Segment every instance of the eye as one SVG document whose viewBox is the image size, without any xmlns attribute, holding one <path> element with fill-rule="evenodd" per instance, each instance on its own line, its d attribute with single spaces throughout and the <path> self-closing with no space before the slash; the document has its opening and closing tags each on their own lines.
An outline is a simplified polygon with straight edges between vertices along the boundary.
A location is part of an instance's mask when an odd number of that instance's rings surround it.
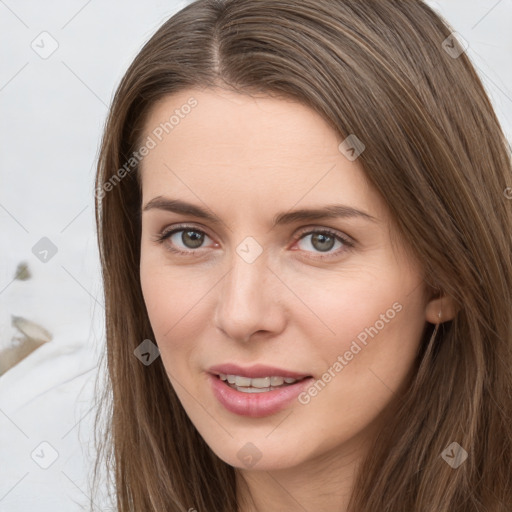
<svg viewBox="0 0 512 512">
<path fill-rule="evenodd" d="M 336 256 L 354 247 L 355 243 L 348 237 L 338 232 L 324 228 L 320 228 L 315 230 L 304 231 L 295 237 L 296 241 L 300 243 L 310 237 L 310 243 L 305 245 L 313 248 L 313 252 L 321 253 L 313 257 L 319 260 Z M 195 255 L 204 243 L 205 239 L 211 239 L 204 231 L 189 225 L 182 225 L 168 231 L 164 231 L 158 235 L 155 241 L 162 244 L 166 242 L 166 248 L 172 252 L 184 255 Z M 339 244 L 337 250 L 331 251 L 337 243 Z M 308 248 L 304 249 L 307 252 L 312 252 Z"/>
<path fill-rule="evenodd" d="M 305 245 L 313 248 L 316 252 L 324 253 L 313 257 L 321 259 L 337 256 L 346 251 L 354 247 L 354 242 L 346 236 L 326 228 L 316 230 L 312 230 L 298 235 L 298 243 L 311 237 L 309 243 Z M 334 251 L 331 251 L 334 247 L 338 243 L 338 249 Z M 306 252 L 311 252 L 306 247 Z"/>
<path fill-rule="evenodd" d="M 195 249 L 200 248 L 204 241 L 205 237 L 210 238 L 205 232 L 192 226 L 179 226 L 169 231 L 165 231 L 158 236 L 155 241 L 159 243 L 164 243 L 168 240 L 172 243 L 166 244 L 168 249 L 172 252 L 187 255 L 195 254 Z M 180 246 L 187 250 L 181 249 L 179 244 L 183 244 Z"/>
</svg>

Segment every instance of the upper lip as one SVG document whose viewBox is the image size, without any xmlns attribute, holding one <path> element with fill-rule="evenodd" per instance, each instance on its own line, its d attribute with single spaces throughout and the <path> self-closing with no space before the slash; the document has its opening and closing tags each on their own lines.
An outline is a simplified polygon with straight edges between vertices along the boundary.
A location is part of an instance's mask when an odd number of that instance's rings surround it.
<svg viewBox="0 0 512 512">
<path fill-rule="evenodd" d="M 210 367 L 208 371 L 213 374 L 219 375 L 220 374 L 240 376 L 250 378 L 257 378 L 277 376 L 299 379 L 311 376 L 307 374 L 269 366 L 259 364 L 248 367 L 243 367 L 230 363 L 221 364 Z"/>
</svg>

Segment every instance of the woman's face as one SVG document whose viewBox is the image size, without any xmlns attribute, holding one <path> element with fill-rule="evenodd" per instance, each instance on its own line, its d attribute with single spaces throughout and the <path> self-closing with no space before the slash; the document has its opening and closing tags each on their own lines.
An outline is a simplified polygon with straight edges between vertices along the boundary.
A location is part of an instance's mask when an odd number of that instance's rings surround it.
<svg viewBox="0 0 512 512">
<path fill-rule="evenodd" d="M 290 468 L 306 462 L 321 461 L 363 449 L 380 424 L 379 415 L 407 381 L 426 321 L 428 305 L 420 269 L 400 245 L 392 248 L 392 227 L 385 203 L 367 182 L 357 155 L 358 145 L 351 151 L 319 115 L 302 104 L 268 97 L 253 98 L 217 89 L 192 89 L 166 98 L 154 106 L 145 126 L 142 172 L 143 200 L 140 277 L 147 310 L 166 371 L 187 414 L 210 447 L 223 461 L 240 468 L 271 469 Z"/>
</svg>

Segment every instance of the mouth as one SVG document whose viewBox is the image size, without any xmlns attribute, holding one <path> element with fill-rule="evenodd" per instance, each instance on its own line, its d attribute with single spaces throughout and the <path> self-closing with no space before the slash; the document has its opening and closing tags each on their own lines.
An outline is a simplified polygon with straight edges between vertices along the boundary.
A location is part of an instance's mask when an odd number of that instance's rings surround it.
<svg viewBox="0 0 512 512">
<path fill-rule="evenodd" d="M 233 413 L 239 415 L 253 417 L 261 417 L 273 414 L 283 409 L 292 403 L 304 389 L 305 389 L 314 381 L 313 376 L 277 368 L 259 365 L 248 368 L 243 368 L 236 365 L 227 364 L 210 368 L 208 372 L 211 388 L 214 396 L 223 407 Z"/>
<path fill-rule="evenodd" d="M 252 378 L 236 375 L 222 373 L 216 376 L 231 388 L 244 393 L 262 393 L 284 388 L 307 378 L 309 377 L 304 377 L 297 379 L 289 377 L 275 376 Z"/>
</svg>

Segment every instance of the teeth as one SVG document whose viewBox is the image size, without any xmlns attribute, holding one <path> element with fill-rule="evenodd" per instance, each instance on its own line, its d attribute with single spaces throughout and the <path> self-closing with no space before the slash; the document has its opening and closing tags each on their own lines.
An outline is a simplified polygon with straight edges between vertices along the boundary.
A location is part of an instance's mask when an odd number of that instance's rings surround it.
<svg viewBox="0 0 512 512">
<path fill-rule="evenodd" d="M 234 375 L 218 374 L 221 380 L 226 381 L 238 390 L 250 393 L 261 392 L 268 391 L 286 384 L 291 384 L 297 382 L 298 379 L 276 376 L 272 376 L 260 378 L 251 378 Z"/>
<path fill-rule="evenodd" d="M 270 385 L 271 377 L 263 377 L 265 378 L 261 378 L 247 379 L 249 380 L 252 387 L 261 388 L 268 388 Z"/>
<path fill-rule="evenodd" d="M 269 391 L 276 388 L 267 387 L 269 388 L 244 387 L 240 387 L 236 386 L 236 390 L 247 393 L 260 393 Z"/>
<path fill-rule="evenodd" d="M 235 384 L 237 387 L 241 386 L 245 387 L 249 387 L 251 384 L 251 378 L 236 376 L 235 380 Z M 231 376 L 228 376 L 228 380 L 229 378 Z"/>
<path fill-rule="evenodd" d="M 274 377 L 270 377 L 270 385 L 273 386 L 279 386 L 283 384 L 285 380 L 283 377 L 279 377 L 273 376 Z"/>
</svg>

